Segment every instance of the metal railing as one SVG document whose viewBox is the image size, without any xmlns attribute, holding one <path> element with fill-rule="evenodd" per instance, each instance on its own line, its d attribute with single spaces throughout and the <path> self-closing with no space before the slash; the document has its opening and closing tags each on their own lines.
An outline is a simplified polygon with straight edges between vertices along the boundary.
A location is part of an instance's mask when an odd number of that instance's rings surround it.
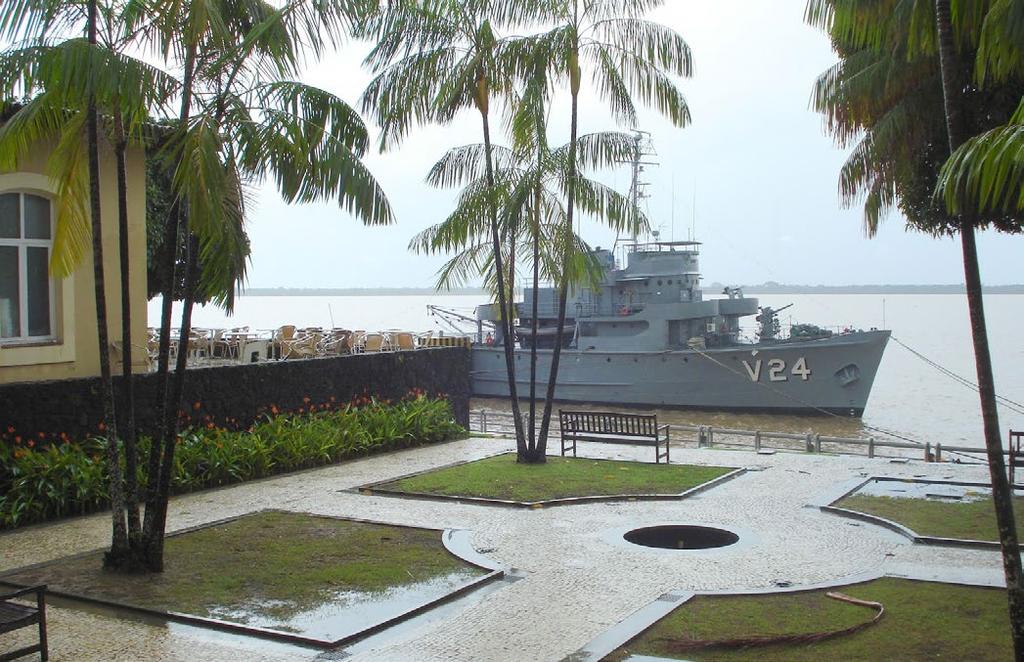
<svg viewBox="0 0 1024 662">
<path fill-rule="evenodd" d="M 985 462 L 986 449 L 974 447 L 886 440 L 872 437 L 841 437 L 819 434 L 811 431 L 803 433 L 747 430 L 700 425 L 670 424 L 672 444 L 683 447 L 710 448 L 762 451 L 778 450 L 817 453 L 827 452 L 853 454 L 865 453 L 870 458 L 880 457 L 903 458 L 918 456 L 925 462 L 942 462 L 947 454 L 976 454 L 980 457 L 966 459 Z M 514 435 L 513 414 L 504 411 L 481 409 L 470 411 L 470 432 L 483 434 Z M 549 436 L 554 439 L 560 438 L 556 414 L 553 415 Z M 536 427 L 540 428 L 540 411 L 538 411 Z M 527 416 L 523 415 L 523 427 L 527 427 Z M 889 454 L 889 449 L 904 453 Z"/>
</svg>

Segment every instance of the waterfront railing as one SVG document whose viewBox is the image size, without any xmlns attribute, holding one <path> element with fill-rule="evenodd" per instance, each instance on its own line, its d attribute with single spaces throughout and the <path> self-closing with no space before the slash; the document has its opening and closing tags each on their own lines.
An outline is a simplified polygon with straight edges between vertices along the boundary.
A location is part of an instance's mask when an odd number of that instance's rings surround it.
<svg viewBox="0 0 1024 662">
<path fill-rule="evenodd" d="M 986 450 L 982 448 L 884 439 L 872 437 L 840 437 L 820 434 L 810 431 L 801 433 L 738 429 L 703 425 L 670 424 L 671 443 L 684 447 L 733 449 L 769 453 L 775 451 L 794 451 L 818 453 L 865 454 L 870 458 L 885 457 L 897 459 L 917 456 L 926 462 L 941 462 L 950 460 L 963 463 L 986 462 Z M 505 436 L 514 434 L 513 416 L 510 412 L 481 409 L 470 412 L 470 432 Z M 553 425 L 548 433 L 551 438 L 559 438 L 558 425 Z M 538 413 L 536 426 L 539 430 L 540 418 Z M 524 427 L 528 424 L 524 414 Z"/>
</svg>

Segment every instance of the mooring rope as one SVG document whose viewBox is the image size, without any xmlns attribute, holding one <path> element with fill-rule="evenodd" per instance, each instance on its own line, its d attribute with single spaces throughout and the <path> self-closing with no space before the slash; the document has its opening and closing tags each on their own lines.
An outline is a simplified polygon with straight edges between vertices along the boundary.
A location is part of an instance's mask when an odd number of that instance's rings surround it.
<svg viewBox="0 0 1024 662">
<path fill-rule="evenodd" d="M 979 386 L 975 383 L 964 377 L 943 366 L 909 346 L 894 336 L 890 336 L 892 340 L 918 358 L 924 362 L 962 385 L 975 391 L 979 391 Z M 1024 404 L 996 394 L 995 399 L 1005 407 L 1019 414 L 1024 414 Z"/>
<path fill-rule="evenodd" d="M 830 417 L 846 420 L 845 417 L 812 404 L 796 396 L 763 382 L 758 381 L 754 383 L 796 403 Z M 927 445 L 926 443 L 886 429 L 862 423 L 862 427 L 866 430 L 884 435 L 923 447 Z M 737 368 L 732 367 L 722 362 L 698 348 L 691 348 L 702 357 L 745 380 L 746 376 Z M 979 462 L 985 463 L 984 459 L 966 453 L 954 451 L 947 451 L 950 455 L 955 455 Z"/>
</svg>

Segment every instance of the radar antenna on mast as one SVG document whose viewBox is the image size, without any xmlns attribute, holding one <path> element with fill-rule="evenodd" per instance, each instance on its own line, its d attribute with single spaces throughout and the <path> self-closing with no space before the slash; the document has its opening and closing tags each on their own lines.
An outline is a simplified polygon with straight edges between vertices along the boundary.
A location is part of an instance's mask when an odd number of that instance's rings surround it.
<svg viewBox="0 0 1024 662">
<path fill-rule="evenodd" d="M 649 157 L 657 156 L 650 132 L 634 129 L 633 133 L 634 147 L 632 160 L 627 162 L 632 168 L 631 184 L 629 194 L 629 200 L 634 209 L 639 209 L 641 202 L 651 197 L 647 189 L 650 183 L 642 180 L 642 175 L 645 171 L 645 166 L 655 166 L 660 165 L 657 161 L 645 160 Z M 629 241 L 634 247 L 638 245 L 638 237 L 634 227 Z"/>
</svg>

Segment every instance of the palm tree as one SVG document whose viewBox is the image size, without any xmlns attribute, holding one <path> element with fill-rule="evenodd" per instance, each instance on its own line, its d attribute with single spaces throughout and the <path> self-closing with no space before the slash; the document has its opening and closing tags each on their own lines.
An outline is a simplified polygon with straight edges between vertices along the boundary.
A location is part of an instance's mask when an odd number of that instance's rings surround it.
<svg viewBox="0 0 1024 662">
<path fill-rule="evenodd" d="M 1012 493 L 1005 473 L 974 234 L 976 226 L 1014 227 L 1015 219 L 948 214 L 933 195 L 940 166 L 970 132 L 982 131 L 1008 116 L 1021 95 L 1008 96 L 997 88 L 964 90 L 961 74 L 971 69 L 976 38 L 970 27 L 977 25 L 987 3 L 960 4 L 958 34 L 955 39 L 949 0 L 892 0 L 870 3 L 847 0 L 810 0 L 806 17 L 829 33 L 843 61 L 819 79 L 814 102 L 827 116 L 833 133 L 842 141 L 852 139 L 861 128 L 867 132 L 844 167 L 840 189 L 848 200 L 867 190 L 866 217 L 872 231 L 882 211 L 898 203 L 912 224 L 932 232 L 960 234 L 985 437 L 1004 564 L 1014 644 L 1019 660 L 1024 654 L 1024 583 L 1012 509 Z"/>
<path fill-rule="evenodd" d="M 346 12 L 360 10 L 359 3 L 337 3 L 338 14 L 310 13 L 311 4 L 295 2 L 278 9 L 264 2 L 249 3 L 243 13 L 232 2 L 196 0 L 181 7 L 181 13 L 165 12 L 168 22 L 162 34 L 162 51 L 183 53 L 184 79 L 181 109 L 176 125 L 159 156 L 171 169 L 175 202 L 171 211 L 183 227 L 169 223 L 164 245 L 177 246 L 179 233 L 186 237 L 184 300 L 179 347 L 187 347 L 195 297 L 212 298 L 228 305 L 236 281 L 244 276 L 244 261 L 249 249 L 244 237 L 245 187 L 270 176 L 285 200 L 304 202 L 331 198 L 369 225 L 393 222 L 391 207 L 376 181 L 359 159 L 368 147 L 367 131 L 357 113 L 333 94 L 288 79 L 298 71 L 301 43 L 317 47 L 337 34 L 339 21 L 359 18 Z M 146 563 L 154 570 L 162 568 L 162 546 L 179 411 L 184 387 L 186 351 L 178 354 L 174 381 L 165 378 L 162 444 L 155 445 L 149 461 L 149 492 L 144 529 Z M 160 369 L 168 370 L 170 292 L 165 292 Z"/>
<path fill-rule="evenodd" d="M 363 26 L 362 35 L 378 39 L 366 62 L 376 75 L 363 95 L 363 109 L 373 112 L 382 129 L 381 150 L 398 145 L 415 123 L 448 122 L 462 109 L 473 109 L 479 113 L 483 132 L 485 181 L 488 188 L 493 190 L 495 183 L 490 117 L 492 99 L 510 93 L 516 68 L 525 66 L 524 52 L 498 37 L 495 26 L 511 19 L 518 7 L 516 3 L 492 0 L 397 0 Z M 506 265 L 497 204 L 493 200 L 486 207 L 495 272 L 502 275 L 495 279 L 498 305 L 502 313 L 505 361 L 518 449 L 522 458 L 526 449 L 515 378 L 513 314 L 511 284 L 505 274 L 511 274 L 512 265 Z"/>
<path fill-rule="evenodd" d="M 571 116 L 569 150 L 567 156 L 569 166 L 566 211 L 566 233 L 572 232 L 579 192 L 575 186 L 577 165 L 579 102 L 584 65 L 589 65 L 598 93 L 609 105 L 615 119 L 630 127 L 635 126 L 637 118 L 633 96 L 654 107 L 678 127 L 686 126 L 690 120 L 689 107 L 670 76 L 684 77 L 692 74 L 691 53 L 683 38 L 669 28 L 643 18 L 647 12 L 663 4 L 663 0 L 539 0 L 539 13 L 545 20 L 555 23 L 555 27 L 535 38 L 536 57 L 547 63 L 552 80 L 568 80 L 571 102 Z M 563 276 L 559 281 L 559 306 L 556 335 L 539 437 L 541 446 L 545 445 L 550 423 L 562 346 L 569 281 Z"/>
<path fill-rule="evenodd" d="M 243 228 L 244 186 L 271 176 L 289 202 L 336 198 L 341 206 L 369 223 L 390 223 L 391 209 L 379 186 L 359 160 L 368 145 L 366 130 L 356 112 L 332 95 L 287 79 L 300 61 L 299 44 L 318 46 L 339 36 L 338 22 L 366 3 L 352 2 L 331 3 L 329 12 L 312 11 L 315 5 L 296 2 L 279 9 L 259 2 L 242 8 L 231 2 L 196 0 L 182 14 L 166 9 L 156 14 L 164 20 L 157 44 L 169 59 L 176 53 L 184 58 L 185 82 L 176 90 L 183 101 L 178 123 L 156 130 L 164 142 L 157 155 L 171 170 L 175 215 L 187 218 L 194 232 L 187 241 L 192 250 L 188 271 L 192 284 L 185 291 L 229 304 L 235 282 L 242 277 L 248 250 Z M 88 82 L 104 104 L 119 99 L 113 111 L 116 143 L 124 139 L 116 124 L 132 132 L 137 126 L 139 93 L 119 77 L 123 72 L 117 67 L 92 66 L 90 58 L 52 57 L 33 60 L 33 53 L 18 62 L 0 60 L 0 70 L 6 63 L 45 89 L 1 129 L 0 158 L 13 148 L 25 149 L 42 135 L 61 135 L 62 188 L 58 208 L 74 207 L 83 196 L 81 158 L 73 149 L 81 140 L 85 101 L 72 103 L 66 95 L 67 81 Z M 173 401 L 171 431 L 151 446 L 147 475 L 146 517 L 139 537 L 125 534 L 125 503 L 115 497 L 113 541 L 106 561 L 116 567 L 142 566 L 155 571 L 162 568 L 162 546 L 176 429 L 176 416 L 184 375 L 179 369 L 176 391 L 163 399 Z M 64 15 L 48 6 L 40 8 L 25 0 L 29 8 L 12 18 L 0 11 L 0 29 L 51 28 Z M 74 223 L 59 223 L 57 239 L 62 248 L 53 252 L 70 265 L 75 242 L 61 239 L 83 234 Z M 163 371 L 168 369 L 169 315 L 164 319 Z M 62 86 L 62 97 L 45 86 L 47 72 Z M 111 466 L 117 469 L 117 446 L 111 445 Z M 121 478 L 112 476 L 111 494 L 120 489 Z M 178 229 L 173 224 L 170 245 L 177 245 Z M 187 312 L 182 327 L 188 328 Z"/>
<path fill-rule="evenodd" d="M 139 532 L 133 391 L 131 377 L 131 312 L 128 271 L 125 154 L 129 140 L 141 142 L 140 128 L 148 117 L 148 109 L 173 88 L 170 79 L 157 70 L 123 54 L 123 48 L 132 37 L 112 33 L 112 25 L 122 23 L 113 11 L 130 12 L 129 5 L 116 7 L 90 3 L 86 23 L 87 39 L 72 39 L 52 45 L 52 34 L 75 29 L 76 7 L 57 3 L 18 4 L 10 5 L 0 21 L 13 34 L 27 38 L 27 46 L 11 48 L 0 57 L 5 83 L 4 96 L 9 96 L 18 88 L 29 100 L 3 129 L 0 149 L 8 161 L 17 161 L 39 137 L 58 137 L 58 147 L 50 157 L 50 174 L 59 186 L 56 240 L 50 269 L 56 276 L 67 275 L 79 262 L 89 237 L 89 221 L 91 217 L 100 363 L 113 516 L 112 546 L 105 562 L 117 564 Z M 128 404 L 123 427 L 117 424 L 110 371 L 103 268 L 98 173 L 99 107 L 113 120 L 114 141 L 117 164 L 123 363 Z M 124 434 L 126 463 L 123 483 L 119 463 L 119 430 Z M 80 203 L 84 180 L 88 180 L 89 211 Z M 85 123 L 86 157 L 81 156 L 83 118 Z M 100 27 L 107 28 L 100 44 Z"/>
<path fill-rule="evenodd" d="M 842 59 L 818 79 L 812 94 L 812 106 L 825 116 L 827 129 L 842 147 L 854 147 L 840 174 L 840 195 L 845 205 L 863 202 L 865 229 L 872 237 L 885 214 L 897 206 L 914 228 L 936 235 L 953 235 L 960 225 L 933 196 L 935 173 L 948 156 L 939 64 L 934 47 L 934 18 L 929 4 L 916 0 L 892 0 L 871 5 L 877 18 L 846 19 L 833 25 L 832 0 L 808 3 L 807 21 L 833 33 L 833 44 Z M 1012 85 L 985 88 L 971 87 L 967 100 L 972 134 L 995 127 L 1013 112 L 1021 95 Z M 989 215 L 978 219 L 979 226 L 987 224 L 1004 231 L 1020 231 L 1020 221 L 1007 215 Z M 970 70 L 970 56 L 965 54 L 960 66 L 965 73 Z"/>
<path fill-rule="evenodd" d="M 485 145 L 471 145 L 455 148 L 434 166 L 426 181 L 436 187 L 464 187 L 455 210 L 445 221 L 418 234 L 410 243 L 411 250 L 424 253 L 459 251 L 440 269 L 438 289 L 461 285 L 474 275 L 483 273 L 485 284 L 495 290 L 498 274 L 487 245 L 486 211 L 491 204 L 497 205 L 502 233 L 511 239 L 504 247 L 508 264 L 514 262 L 514 255 L 527 255 L 533 278 L 532 338 L 537 336 L 537 291 L 540 278 L 554 282 L 566 276 L 573 284 L 596 284 L 602 275 L 588 245 L 574 233 L 566 236 L 564 197 L 568 186 L 568 144 L 550 151 L 545 138 L 538 134 L 538 139 L 521 141 L 522 150 L 491 146 L 495 164 L 495 188 L 487 187 L 484 163 Z M 613 131 L 580 136 L 575 184 L 579 210 L 621 232 L 642 232 L 647 226 L 646 219 L 625 196 L 604 185 L 582 175 L 583 170 L 612 167 L 632 157 L 636 147 L 632 136 Z M 530 391 L 525 462 L 543 463 L 547 451 L 535 434 L 537 343 L 531 343 L 530 368 Z M 520 132 L 529 131 L 519 112 L 515 121 Z"/>
<path fill-rule="evenodd" d="M 87 179 L 87 213 L 80 214 L 79 221 L 88 218 L 91 226 L 94 286 L 103 416 L 108 435 L 107 450 L 108 470 L 110 474 L 110 498 L 115 507 L 112 514 L 113 541 L 111 553 L 118 554 L 127 547 L 127 533 L 123 514 L 124 500 L 117 446 L 117 426 L 110 364 L 102 238 L 102 222 L 99 171 L 99 135 L 97 105 L 99 69 L 96 54 L 99 14 L 97 0 L 87 0 L 84 27 L 86 47 L 82 70 L 84 87 L 77 89 L 80 114 L 62 133 L 68 142 L 81 140 L 84 132 L 86 169 L 76 171 L 75 185 L 81 186 L 83 174 Z M 34 3 L 25 0 L 6 4 L 0 12 L 0 30 L 8 37 L 41 37 L 58 25 L 66 27 L 75 23 L 76 11 L 68 5 L 56 2 Z M 7 161 L 18 158 L 17 139 L 8 140 Z M 52 104 L 55 99 L 44 100 L 49 110 L 59 112 Z M 5 132 L 9 137 L 13 132 L 10 126 L 4 126 Z M 69 251 L 81 253 L 77 245 Z M 81 164 L 81 153 L 75 161 Z M 33 128 L 40 130 L 37 123 Z M 31 82 L 25 87 L 32 88 Z"/>
<path fill-rule="evenodd" d="M 982 289 L 974 226 L 971 217 L 962 216 L 960 229 L 968 304 L 970 315 L 986 446 L 992 483 L 992 491 L 1003 558 L 1008 597 L 1011 627 L 1016 659 L 1024 659 L 1024 579 L 1013 511 L 1013 493 L 1005 469 L 994 382 L 983 303 Z M 950 153 L 955 152 L 965 141 L 965 121 L 962 115 L 962 84 L 958 75 L 949 0 L 935 0 L 935 14 L 945 113 Z"/>
</svg>

